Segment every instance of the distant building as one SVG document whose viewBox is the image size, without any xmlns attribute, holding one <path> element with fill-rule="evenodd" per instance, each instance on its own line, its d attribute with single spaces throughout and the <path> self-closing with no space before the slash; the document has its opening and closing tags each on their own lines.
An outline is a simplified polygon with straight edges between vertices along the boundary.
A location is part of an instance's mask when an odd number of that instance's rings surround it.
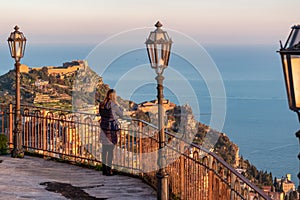
<svg viewBox="0 0 300 200">
<path fill-rule="evenodd" d="M 88 64 L 86 60 L 77 60 L 75 61 L 67 62 L 63 63 L 63 68 L 67 68 L 75 66 L 79 66 L 81 67 L 88 66 Z"/>
<path fill-rule="evenodd" d="M 143 102 L 138 105 L 138 109 L 144 112 L 144 113 L 148 112 L 155 113 L 159 112 L 157 110 L 158 101 L 156 100 L 151 100 L 153 101 L 149 101 Z M 169 110 L 174 108 L 176 105 L 168 100 L 163 100 L 163 107 L 165 110 Z"/>
<path fill-rule="evenodd" d="M 68 74 L 73 73 L 80 69 L 84 69 L 88 66 L 87 61 L 80 60 L 76 60 L 78 61 L 75 61 L 63 63 L 63 65 L 62 67 L 48 66 L 47 65 L 48 74 L 51 75 L 55 76 L 58 75 L 63 77 Z M 42 68 L 31 68 L 33 69 L 26 67 L 28 66 L 23 66 L 21 72 L 25 72 L 27 73 L 31 70 L 42 70 Z"/>
<path fill-rule="evenodd" d="M 20 67 L 20 73 L 29 73 L 30 69 L 29 67 L 23 64 L 21 64 Z"/>
<path fill-rule="evenodd" d="M 291 178 L 291 174 L 287 174 L 285 178 L 282 182 L 282 186 L 283 192 L 288 193 L 291 191 L 295 191 L 295 185 L 292 181 Z"/>
<path fill-rule="evenodd" d="M 264 193 L 265 193 L 270 197 L 271 197 L 272 200 L 284 200 L 284 193 L 282 192 L 275 192 L 275 189 L 271 187 L 273 186 L 262 186 L 262 188 L 261 188 Z"/>
<path fill-rule="evenodd" d="M 64 75 L 70 73 L 72 73 L 80 69 L 80 66 L 71 66 L 66 68 L 62 67 L 63 68 L 57 67 L 48 67 L 48 73 L 51 75 Z"/>
<path fill-rule="evenodd" d="M 291 174 L 287 174 L 286 176 L 281 178 L 282 179 L 276 179 L 276 183 L 278 188 L 277 190 L 281 190 L 282 191 L 283 197 L 282 199 L 284 199 L 284 196 L 289 196 L 291 192 L 295 192 L 296 190 L 295 184 L 291 179 Z M 298 195 L 299 197 L 299 192 Z"/>
</svg>

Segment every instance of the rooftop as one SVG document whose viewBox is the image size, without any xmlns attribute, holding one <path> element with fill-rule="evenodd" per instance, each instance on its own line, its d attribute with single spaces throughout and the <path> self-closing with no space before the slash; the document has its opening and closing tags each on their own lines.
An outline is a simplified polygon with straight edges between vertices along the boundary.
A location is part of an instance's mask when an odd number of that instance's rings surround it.
<svg viewBox="0 0 300 200">
<path fill-rule="evenodd" d="M 51 200 L 56 199 L 60 200 L 67 199 L 75 199 L 70 197 L 75 196 L 79 199 L 156 199 L 156 192 L 149 186 L 139 179 L 119 175 L 111 176 L 103 176 L 101 172 L 91 169 L 84 168 L 77 166 L 45 159 L 27 156 L 23 159 L 18 159 L 7 156 L 1 156 L 0 159 L 4 161 L 0 164 L 0 199 L 30 199 Z"/>
</svg>

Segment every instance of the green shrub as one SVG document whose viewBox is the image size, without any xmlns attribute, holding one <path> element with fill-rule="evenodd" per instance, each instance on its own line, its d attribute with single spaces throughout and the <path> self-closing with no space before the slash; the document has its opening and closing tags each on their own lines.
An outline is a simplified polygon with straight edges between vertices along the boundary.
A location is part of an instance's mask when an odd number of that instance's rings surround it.
<svg viewBox="0 0 300 200">
<path fill-rule="evenodd" d="M 0 134 L 0 155 L 7 154 L 8 150 L 7 142 L 8 142 L 7 136 L 3 134 Z"/>
</svg>

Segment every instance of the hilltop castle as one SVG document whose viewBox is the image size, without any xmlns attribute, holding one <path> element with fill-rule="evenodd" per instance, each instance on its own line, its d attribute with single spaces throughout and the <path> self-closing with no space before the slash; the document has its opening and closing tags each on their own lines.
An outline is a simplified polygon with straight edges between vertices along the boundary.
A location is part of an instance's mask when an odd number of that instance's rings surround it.
<svg viewBox="0 0 300 200">
<path fill-rule="evenodd" d="M 50 75 L 58 75 L 63 76 L 76 71 L 80 69 L 84 69 L 88 66 L 87 61 L 83 60 L 76 60 L 78 61 L 74 61 L 63 63 L 63 66 L 58 67 L 52 66 L 47 66 L 49 76 Z M 20 72 L 23 73 L 30 73 L 31 70 L 36 70 L 38 71 L 43 69 L 44 68 L 40 67 L 31 68 L 23 64 L 20 67 Z"/>
</svg>

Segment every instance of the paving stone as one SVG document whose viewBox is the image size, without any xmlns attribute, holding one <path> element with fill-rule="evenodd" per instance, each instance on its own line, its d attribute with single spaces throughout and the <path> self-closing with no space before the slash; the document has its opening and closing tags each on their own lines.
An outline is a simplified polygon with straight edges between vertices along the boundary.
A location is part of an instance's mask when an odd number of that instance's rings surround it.
<svg viewBox="0 0 300 200">
<path fill-rule="evenodd" d="M 4 161 L 0 164 L 0 200 L 11 200 L 16 199 L 21 200 L 25 199 L 48 200 L 65 200 L 66 198 L 59 193 L 47 191 L 45 185 L 40 185 L 40 183 L 49 182 L 55 182 L 71 184 L 72 186 L 81 188 L 92 197 L 99 198 L 106 198 L 111 200 L 118 199 L 130 200 L 147 199 L 152 200 L 156 199 L 156 192 L 149 186 L 139 179 L 119 175 L 111 176 L 104 176 L 98 171 L 64 163 L 57 162 L 40 158 L 26 156 L 22 159 L 12 158 L 9 156 L 1 156 L 0 159 Z"/>
</svg>

